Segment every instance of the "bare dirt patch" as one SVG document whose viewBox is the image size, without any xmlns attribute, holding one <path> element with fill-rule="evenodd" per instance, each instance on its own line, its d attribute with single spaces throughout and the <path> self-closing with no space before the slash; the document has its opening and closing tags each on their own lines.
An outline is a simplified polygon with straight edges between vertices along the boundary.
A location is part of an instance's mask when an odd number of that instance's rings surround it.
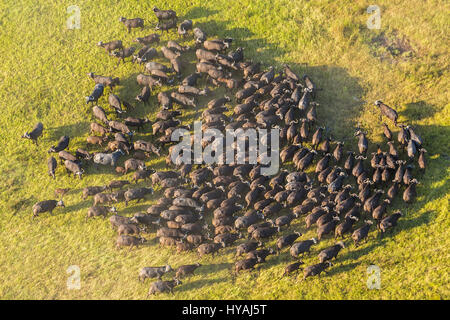
<svg viewBox="0 0 450 320">
<path fill-rule="evenodd" d="M 404 35 L 400 35 L 397 31 L 389 32 L 383 32 L 376 36 L 371 39 L 372 52 L 374 56 L 378 57 L 382 60 L 406 61 L 412 59 L 417 56 L 417 52 L 414 49 L 409 39 Z"/>
</svg>

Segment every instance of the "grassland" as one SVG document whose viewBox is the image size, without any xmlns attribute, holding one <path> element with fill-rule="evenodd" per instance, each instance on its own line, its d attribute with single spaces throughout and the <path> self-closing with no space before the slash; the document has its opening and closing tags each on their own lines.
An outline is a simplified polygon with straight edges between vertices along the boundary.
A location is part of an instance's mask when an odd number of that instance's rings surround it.
<svg viewBox="0 0 450 320">
<path fill-rule="evenodd" d="M 279 68 L 286 62 L 300 74 L 308 73 L 323 90 L 319 94 L 319 115 L 336 140 L 350 136 L 359 122 L 373 142 L 382 142 L 381 127 L 373 101 L 381 99 L 399 110 L 400 121 L 412 124 L 422 136 L 428 151 L 429 167 L 425 175 L 419 175 L 418 200 L 408 207 L 398 200 L 394 205 L 405 213 L 394 233 L 380 241 L 372 231 L 370 242 L 357 248 L 351 246 L 343 251 L 329 275 L 304 282 L 280 277 L 289 260 L 288 252 L 271 258 L 256 273 L 240 275 L 234 282 L 230 276 L 230 263 L 234 261 L 232 248 L 226 249 L 216 258 L 204 257 L 198 274 L 176 289 L 175 296 L 161 294 L 155 299 L 449 299 L 449 203 L 450 151 L 449 64 L 450 4 L 444 1 L 376 1 L 381 10 L 381 30 L 371 30 L 366 27 L 368 1 L 320 1 L 256 0 L 251 2 L 222 0 L 206 1 L 105 1 L 8 0 L 0 2 L 0 139 L 1 143 L 0 164 L 0 299 L 142 299 L 149 288 L 137 281 L 138 270 L 143 266 L 168 264 L 176 266 L 197 261 L 196 253 L 177 254 L 172 249 L 160 249 L 152 236 L 147 246 L 128 252 L 114 249 L 115 233 L 103 219 L 83 221 L 91 200 L 80 201 L 80 190 L 87 185 L 100 185 L 116 177 L 110 170 L 89 170 L 82 181 L 69 178 L 60 166 L 55 182 L 46 175 L 47 150 L 63 134 L 72 137 L 71 150 L 84 146 L 90 120 L 90 111 L 83 99 L 93 88 L 88 72 L 117 76 L 124 80 L 117 90 L 120 97 L 131 101 L 139 90 L 134 78 L 140 69 L 128 62 L 116 68 L 116 62 L 95 45 L 99 40 L 122 39 L 127 47 L 135 37 L 151 33 L 156 20 L 151 10 L 153 6 L 175 9 L 181 18 L 190 18 L 210 35 L 234 37 L 235 45 L 245 47 L 245 56 Z M 70 186 L 73 190 L 65 197 L 66 208 L 31 220 L 31 207 L 36 201 L 53 198 L 54 188 Z M 38 148 L 19 137 L 38 121 L 43 121 L 46 130 Z M 128 33 L 118 20 L 120 16 L 146 18 L 147 30 Z M 66 29 L 67 7 L 73 3 L 81 7 L 81 30 Z M 381 268 L 381 290 L 368 290 L 366 269 L 371 263 Z M 67 267 L 77 264 L 81 270 L 81 290 L 67 290 Z M 150 107 L 139 106 L 134 114 L 153 118 L 157 109 L 156 97 L 152 97 Z M 137 205 L 118 207 L 121 214 L 131 214 L 145 209 L 153 199 Z M 320 243 L 304 261 L 308 264 L 315 263 L 317 251 L 331 244 L 331 239 Z M 164 159 L 153 159 L 146 164 L 156 169 L 164 168 Z M 196 112 L 190 111 L 183 116 L 183 121 L 193 121 Z M 303 225 L 297 222 L 290 228 L 302 231 Z M 309 238 L 314 232 L 308 231 L 304 237 Z M 351 138 L 346 145 L 355 144 Z M 103 97 L 99 104 L 106 106 Z"/>
</svg>

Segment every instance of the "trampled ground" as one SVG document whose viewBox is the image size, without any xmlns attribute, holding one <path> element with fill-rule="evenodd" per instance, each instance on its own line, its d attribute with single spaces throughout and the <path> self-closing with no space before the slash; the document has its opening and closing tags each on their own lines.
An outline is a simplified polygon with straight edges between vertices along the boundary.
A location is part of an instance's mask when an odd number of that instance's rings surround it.
<svg viewBox="0 0 450 320">
<path fill-rule="evenodd" d="M 234 260 L 234 248 L 225 248 L 217 258 L 205 257 L 197 274 L 175 290 L 175 295 L 158 295 L 159 299 L 449 299 L 449 166 L 450 162 L 449 67 L 449 3 L 444 1 L 377 1 L 381 11 L 381 29 L 368 29 L 366 22 L 370 15 L 366 10 L 372 2 L 260 0 L 251 2 L 222 0 L 206 1 L 66 1 L 8 0 L 0 2 L 0 137 L 1 141 L 0 166 L 0 297 L 4 299 L 140 299 L 145 297 L 149 286 L 137 280 L 138 270 L 144 266 L 169 264 L 175 266 L 199 261 L 195 253 L 177 254 L 173 249 L 160 249 L 153 233 L 147 246 L 128 252 L 115 250 L 115 234 L 106 220 L 94 219 L 85 222 L 86 212 L 93 200 L 81 201 L 81 188 L 90 185 L 102 185 L 116 177 L 108 168 L 98 171 L 90 168 L 82 181 L 67 177 L 62 167 L 58 168 L 56 182 L 47 176 L 47 151 L 63 134 L 72 137 L 71 150 L 85 146 L 91 112 L 83 98 L 91 92 L 94 83 L 85 75 L 89 72 L 120 77 L 123 81 L 116 90 L 120 97 L 130 101 L 140 92 L 135 79 L 141 68 L 128 62 L 116 68 L 116 61 L 95 45 L 100 40 L 122 39 L 127 47 L 135 37 L 152 33 L 156 19 L 151 9 L 154 5 L 176 10 L 181 19 L 191 19 L 211 36 L 234 38 L 233 46 L 245 47 L 245 56 L 279 68 L 286 62 L 300 74 L 309 74 L 323 91 L 319 92 L 319 117 L 335 139 L 347 139 L 346 147 L 355 143 L 352 135 L 358 123 L 367 131 L 372 143 L 383 142 L 378 110 L 372 104 L 378 98 L 399 110 L 400 121 L 413 125 L 423 138 L 428 151 L 429 167 L 425 175 L 417 174 L 420 181 L 417 202 L 406 207 L 399 198 L 393 205 L 404 213 L 396 230 L 380 241 L 373 230 L 368 243 L 356 248 L 352 244 L 343 250 L 328 275 L 301 282 L 291 278 L 280 278 L 290 258 L 287 252 L 271 258 L 252 274 L 244 273 L 233 282 L 230 275 L 231 264 Z M 31 207 L 37 200 L 52 199 L 56 187 L 70 187 L 73 191 L 65 197 L 66 208 L 31 220 Z M 40 120 L 46 129 L 38 148 L 19 137 Z M 129 18 L 140 16 L 146 20 L 146 30 L 128 33 L 119 21 L 120 15 Z M 367 267 L 372 264 L 379 266 L 381 273 L 381 290 L 367 289 Z M 68 290 L 66 269 L 77 264 L 81 271 L 81 290 Z M 71 14 L 65 10 L 75 3 L 81 10 L 81 29 L 68 30 L 65 23 Z M 133 114 L 154 119 L 157 108 L 156 93 L 147 107 L 140 105 Z M 152 200 L 125 208 L 124 203 L 117 206 L 121 215 L 145 210 Z M 329 239 L 320 243 L 305 260 L 306 265 L 315 263 L 318 251 L 334 242 Z M 149 160 L 148 165 L 158 170 L 164 168 L 164 158 Z M 194 111 L 183 113 L 182 121 L 189 122 L 194 119 Z M 303 221 L 292 225 L 290 229 L 305 232 Z M 170 38 L 184 42 L 172 31 L 161 43 Z M 107 99 L 103 97 L 99 104 L 107 108 Z M 303 237 L 310 238 L 315 234 L 309 230 Z M 190 36 L 185 44 L 193 44 Z M 150 139 L 150 134 L 139 136 Z"/>
</svg>

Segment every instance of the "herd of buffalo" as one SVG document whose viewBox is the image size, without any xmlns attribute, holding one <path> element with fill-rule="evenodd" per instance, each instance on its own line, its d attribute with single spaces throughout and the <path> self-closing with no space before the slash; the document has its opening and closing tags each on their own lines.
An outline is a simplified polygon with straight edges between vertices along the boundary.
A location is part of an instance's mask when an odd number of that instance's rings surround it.
<svg viewBox="0 0 450 320">
<path fill-rule="evenodd" d="M 160 10 L 155 7 L 154 12 L 158 20 L 156 30 L 169 32 L 173 28 L 184 41 L 192 33 L 196 47 L 182 46 L 175 41 L 169 41 L 158 50 L 160 35 L 152 34 L 134 39 L 140 48 L 124 46 L 121 40 L 97 43 L 112 57 L 124 62 L 128 58 L 146 69 L 135 79 L 142 89 L 136 96 L 136 103 L 146 107 L 156 86 L 163 86 L 170 88 L 157 94 L 160 109 L 155 121 L 127 116 L 136 107 L 114 94 L 114 89 L 121 83 L 119 78 L 88 73 L 88 77 L 96 83 L 86 102 L 91 104 L 94 121 L 90 126 L 91 136 L 87 137 L 87 148 L 103 148 L 93 154 L 84 149 L 70 150 L 70 138 L 64 135 L 47 153 L 57 155 L 48 159 L 48 174 L 55 179 L 58 165 L 63 165 L 69 175 L 82 179 L 87 167 L 111 166 L 119 174 L 133 176 L 126 180 L 113 180 L 103 186 L 87 186 L 82 193 L 82 200 L 93 197 L 93 206 L 88 209 L 86 218 L 106 216 L 118 233 L 117 246 L 137 247 L 147 240 L 141 235 L 156 232 L 160 245 L 174 247 L 177 252 L 196 250 L 199 256 L 216 254 L 223 248 L 235 245 L 237 261 L 232 269 L 234 275 L 243 270 L 251 270 L 274 254 L 279 254 L 287 248 L 295 262 L 286 266 L 284 274 L 289 275 L 303 269 L 304 278 L 325 273 L 344 246 L 344 239 L 349 234 L 355 246 L 367 240 L 371 229 L 376 228 L 381 235 L 394 228 L 402 215 L 401 211 L 391 212 L 390 206 L 399 193 L 407 204 L 415 200 L 417 181 L 413 174 L 425 170 L 426 162 L 422 139 L 412 127 L 397 123 L 397 112 L 381 101 L 374 102 L 380 113 L 400 130 L 395 138 L 387 123 L 382 123 L 387 146 L 378 145 L 369 153 L 369 142 L 362 128 L 356 129 L 357 151 L 345 150 L 343 141 L 332 141 L 324 127 L 318 126 L 316 96 L 319 90 L 308 75 L 298 76 L 287 64 L 278 70 L 244 58 L 244 48 L 233 48 L 233 39 L 208 39 L 208 35 L 189 20 L 178 23 L 177 14 L 171 10 Z M 202 131 L 212 127 L 219 130 L 243 128 L 279 128 L 281 169 L 276 176 L 261 175 L 261 164 L 240 164 L 200 165 L 171 162 L 171 134 L 177 128 L 191 128 L 177 119 L 183 109 L 197 108 L 199 99 L 204 99 L 222 85 L 229 94 L 205 102 Z M 196 263 L 172 270 L 171 266 L 145 267 L 139 273 L 139 279 L 156 278 L 148 293 L 170 292 L 181 283 L 180 279 L 193 273 L 202 264 Z M 160 193 L 160 199 L 145 211 L 129 217 L 119 215 L 113 203 L 145 200 L 146 195 Z M 337 243 L 319 252 L 317 264 L 302 268 L 301 256 L 310 253 L 312 246 L 333 234 Z M 64 205 L 62 198 L 70 189 L 56 189 L 55 197 L 61 199 L 40 201 L 32 207 L 34 217 Z M 157 172 L 145 165 L 149 158 L 162 156 L 166 152 L 167 170 Z M 289 227 L 295 220 L 303 230 L 317 228 L 317 237 L 302 240 L 302 234 Z M 123 17 L 119 19 L 130 33 L 133 28 L 144 29 L 144 19 L 128 19 Z M 39 123 L 23 136 L 37 144 L 45 126 Z M 197 59 L 196 72 L 187 75 L 186 68 L 192 51 Z M 105 92 L 109 86 L 108 104 L 113 112 L 108 112 L 97 104 Z M 152 128 L 152 142 L 136 138 L 136 132 L 146 132 L 150 124 Z M 143 179 L 148 187 L 131 187 Z M 201 143 L 203 147 L 213 142 L 205 139 L 191 143 Z M 275 237 L 277 241 L 273 249 L 266 243 Z M 161 280 L 164 275 L 175 272 L 171 280 Z M 229 107 L 233 100 L 237 103 L 233 109 Z M 156 59 L 169 62 L 159 64 Z M 205 86 L 199 89 L 199 81 Z"/>
</svg>

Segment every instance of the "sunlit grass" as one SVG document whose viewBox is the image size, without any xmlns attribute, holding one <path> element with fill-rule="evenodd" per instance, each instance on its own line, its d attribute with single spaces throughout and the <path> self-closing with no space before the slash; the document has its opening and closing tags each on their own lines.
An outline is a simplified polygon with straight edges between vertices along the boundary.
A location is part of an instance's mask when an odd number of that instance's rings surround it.
<svg viewBox="0 0 450 320">
<path fill-rule="evenodd" d="M 301 282 L 293 278 L 281 278 L 285 266 L 291 262 L 288 251 L 270 258 L 254 274 L 243 273 L 233 283 L 230 272 L 234 256 L 233 248 L 224 249 L 216 258 L 206 257 L 199 260 L 203 265 L 194 276 L 175 289 L 175 295 L 158 295 L 159 299 L 449 299 L 449 244 L 448 230 L 450 135 L 448 54 L 449 4 L 443 1 L 378 2 L 381 12 L 381 30 L 366 29 L 368 1 L 337 2 L 333 1 L 254 1 L 250 3 L 224 0 L 212 1 L 55 1 L 20 0 L 0 2 L 0 99 L 1 103 L 0 132 L 2 147 L 0 158 L 0 213 L 0 257 L 0 298 L 21 299 L 140 299 L 145 297 L 150 283 L 141 284 L 137 278 L 140 267 L 170 263 L 173 267 L 198 261 L 196 252 L 179 254 L 172 249 L 160 249 L 153 233 L 147 245 L 131 251 L 114 249 L 116 234 L 104 219 L 85 220 L 86 211 L 93 200 L 81 201 L 81 188 L 90 185 L 101 185 L 117 177 L 108 167 L 99 171 L 89 167 L 82 182 L 68 177 L 62 167 L 58 167 L 56 182 L 47 176 L 47 151 L 63 134 L 71 136 L 70 150 L 85 146 L 91 114 L 83 99 L 91 92 L 94 83 L 85 75 L 89 72 L 120 77 L 122 83 L 115 91 L 122 98 L 131 102 L 140 91 L 135 79 L 141 68 L 128 62 L 116 67 L 117 62 L 94 44 L 119 38 L 129 47 L 135 37 L 152 33 L 156 20 L 151 9 L 154 5 L 177 10 L 181 19 L 190 18 L 212 37 L 233 36 L 235 46 L 245 47 L 245 57 L 279 68 L 286 62 L 300 74 L 308 73 L 323 90 L 318 93 L 318 115 L 334 139 L 346 139 L 346 150 L 356 143 L 351 135 L 358 123 L 366 130 L 372 142 L 383 143 L 378 111 L 372 104 L 378 98 L 399 110 L 400 121 L 412 124 L 424 139 L 429 159 L 429 168 L 425 174 L 416 173 L 420 181 L 417 203 L 407 206 L 398 198 L 393 209 L 401 209 L 405 214 L 394 233 L 379 241 L 376 231 L 371 231 L 369 241 L 357 248 L 349 243 L 327 275 Z M 53 198 L 54 188 L 69 187 L 73 190 L 65 198 L 66 208 L 31 220 L 31 207 L 36 201 Z M 43 122 L 46 130 L 37 147 L 19 137 L 38 121 Z M 120 16 L 145 18 L 146 31 L 134 31 L 129 35 L 118 20 Z M 66 30 L 67 7 L 74 4 L 81 8 L 81 30 Z M 381 267 L 381 290 L 369 290 L 366 285 L 367 267 L 372 264 Z M 81 270 L 81 290 L 67 290 L 67 267 L 77 264 Z M 138 104 L 132 115 L 154 117 L 158 108 L 156 90 L 148 107 Z M 143 203 L 118 206 L 119 212 L 128 215 L 144 210 L 157 196 Z M 304 260 L 306 265 L 317 263 L 317 252 L 333 243 L 332 238 L 319 243 Z M 385 39 L 391 45 L 404 36 L 411 47 L 405 53 L 397 54 L 400 48 L 383 46 L 377 39 Z M 305 231 L 303 220 L 298 220 L 289 229 L 304 232 L 305 239 L 315 235 L 315 230 Z M 146 165 L 159 170 L 165 167 L 164 159 L 150 159 Z M 196 112 L 189 110 L 181 119 L 191 123 Z M 161 44 L 170 38 L 178 37 L 173 33 L 163 36 Z M 104 97 L 98 102 L 108 110 L 107 101 Z M 199 114 L 208 99 L 200 99 Z M 151 134 L 146 132 L 139 136 L 152 140 Z M 193 71 L 194 56 L 190 54 L 192 65 L 186 72 Z M 224 89 L 218 89 L 217 95 L 225 93 Z M 185 43 L 193 45 L 189 37 Z"/>
</svg>

